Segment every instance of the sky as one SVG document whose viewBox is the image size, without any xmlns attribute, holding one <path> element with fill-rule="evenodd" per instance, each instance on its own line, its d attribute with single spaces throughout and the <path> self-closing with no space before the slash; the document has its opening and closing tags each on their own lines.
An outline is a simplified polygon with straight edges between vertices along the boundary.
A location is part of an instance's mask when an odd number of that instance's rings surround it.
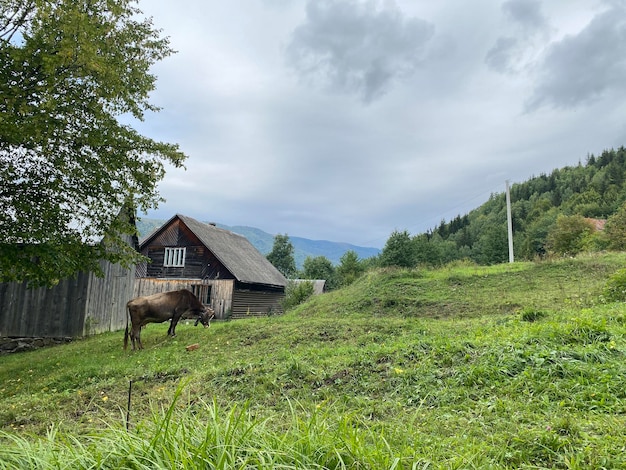
<svg viewBox="0 0 626 470">
<path fill-rule="evenodd" d="M 177 143 L 188 158 L 183 169 L 169 168 L 158 190 L 166 202 L 143 217 L 167 219 L 178 213 L 219 224 L 253 226 L 270 233 L 382 248 L 394 230 L 418 234 L 482 205 L 492 193 L 504 193 L 507 181 L 514 185 L 557 168 L 585 163 L 589 155 L 626 145 L 626 0 L 221 0 L 140 0 L 139 7 L 170 40 L 177 53 L 156 64 L 151 71 L 159 78 L 150 102 L 162 109 L 135 126 L 141 133 L 159 141 Z"/>
</svg>

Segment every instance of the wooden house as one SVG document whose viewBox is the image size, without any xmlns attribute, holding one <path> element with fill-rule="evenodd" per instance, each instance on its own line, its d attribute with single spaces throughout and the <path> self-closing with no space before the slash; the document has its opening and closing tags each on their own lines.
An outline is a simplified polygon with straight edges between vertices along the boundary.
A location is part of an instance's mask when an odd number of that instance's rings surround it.
<svg viewBox="0 0 626 470">
<path fill-rule="evenodd" d="M 203 303 L 212 307 L 218 319 L 241 318 L 251 315 L 267 315 L 282 312 L 281 303 L 284 297 L 287 280 L 244 236 L 204 223 L 183 215 L 177 214 L 140 242 L 140 252 L 151 261 L 136 266 L 135 297 L 184 288 L 192 290 Z"/>
<path fill-rule="evenodd" d="M 126 326 L 126 304 L 133 294 L 135 269 L 100 260 L 100 267 L 105 276 L 99 277 L 91 272 L 79 272 L 74 278 L 63 279 L 54 287 L 31 288 L 24 282 L 0 283 L 0 337 L 41 338 L 76 338 L 103 332 L 120 330 Z M 128 236 L 126 240 L 133 248 L 138 249 L 138 240 L 136 236 Z M 129 210 L 128 214 L 134 225 L 134 216 Z"/>
</svg>

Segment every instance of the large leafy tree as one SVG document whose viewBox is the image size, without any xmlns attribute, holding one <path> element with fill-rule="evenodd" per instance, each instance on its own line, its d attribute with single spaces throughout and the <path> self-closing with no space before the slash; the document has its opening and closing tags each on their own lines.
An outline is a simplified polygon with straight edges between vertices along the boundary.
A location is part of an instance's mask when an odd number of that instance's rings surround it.
<svg viewBox="0 0 626 470">
<path fill-rule="evenodd" d="M 337 287 L 337 277 L 336 270 L 331 261 L 324 256 L 319 256 L 315 257 L 307 256 L 303 263 L 303 268 L 300 274 L 303 279 L 320 280 L 326 280 L 325 286 L 327 290 L 331 290 Z"/>
<path fill-rule="evenodd" d="M 169 43 L 152 24 L 151 19 L 143 17 L 134 0 L 0 0 L 0 182 L 0 281 L 28 280 L 32 284 L 51 284 L 80 270 L 97 270 L 100 258 L 131 265 L 138 256 L 123 240 L 134 230 L 127 218 L 117 218 L 122 206 L 145 211 L 161 202 L 156 185 L 163 178 L 165 162 L 180 167 L 185 157 L 175 145 L 156 141 L 139 134 L 129 123 L 143 118 L 145 112 L 159 110 L 149 102 L 149 93 L 154 90 L 156 78 L 150 71 L 151 66 L 172 53 Z"/>
<path fill-rule="evenodd" d="M 394 230 L 384 246 L 380 256 L 380 265 L 384 267 L 391 266 L 402 267 L 406 267 L 410 268 L 416 266 L 415 252 L 415 248 L 410 235 L 407 230 L 402 231 Z"/>
<path fill-rule="evenodd" d="M 283 235 L 279 234 L 274 237 L 274 241 L 272 250 L 266 257 L 274 267 L 276 267 L 285 277 L 290 278 L 294 277 L 297 271 L 294 255 L 294 248 L 287 234 Z"/>
<path fill-rule="evenodd" d="M 574 256 L 584 250 L 590 239 L 594 231 L 594 226 L 590 221 L 579 215 L 568 216 L 562 215 L 558 215 L 555 225 L 551 229 L 547 236 L 546 244 L 548 251 L 554 253 L 562 255 Z"/>
<path fill-rule="evenodd" d="M 341 286 L 346 286 L 351 284 L 365 272 L 365 266 L 359 258 L 357 253 L 353 250 L 348 250 L 341 256 L 339 265 L 336 270 L 339 278 L 339 282 Z"/>
</svg>

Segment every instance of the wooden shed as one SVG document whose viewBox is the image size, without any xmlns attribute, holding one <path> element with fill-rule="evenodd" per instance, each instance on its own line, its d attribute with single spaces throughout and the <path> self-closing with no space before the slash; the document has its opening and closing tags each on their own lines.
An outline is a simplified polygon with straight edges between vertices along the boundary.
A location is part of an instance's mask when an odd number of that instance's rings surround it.
<svg viewBox="0 0 626 470">
<path fill-rule="evenodd" d="M 177 214 L 143 240 L 140 244 L 140 252 L 151 261 L 137 266 L 135 286 L 135 297 L 182 288 L 191 289 L 203 303 L 212 307 L 218 319 L 241 318 L 252 315 L 265 315 L 282 312 L 282 302 L 287 281 L 283 275 L 243 236 L 194 219 L 183 215 Z"/>
<path fill-rule="evenodd" d="M 135 269 L 127 268 L 101 260 L 100 265 L 105 277 L 98 277 L 92 272 L 79 272 L 75 278 L 61 280 L 57 285 L 51 288 L 29 288 L 26 282 L 0 283 L 0 337 L 76 338 L 103 332 L 119 330 L 126 326 L 126 303 L 132 297 L 134 285 Z M 129 236 L 127 242 L 138 250 L 138 238 Z"/>
</svg>

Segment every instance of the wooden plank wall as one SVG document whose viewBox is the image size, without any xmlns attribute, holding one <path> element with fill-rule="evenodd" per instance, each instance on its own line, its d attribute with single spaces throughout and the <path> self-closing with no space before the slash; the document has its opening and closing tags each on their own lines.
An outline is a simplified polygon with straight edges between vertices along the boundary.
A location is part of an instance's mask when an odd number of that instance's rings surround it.
<svg viewBox="0 0 626 470">
<path fill-rule="evenodd" d="M 113 331 L 125 327 L 126 316 L 125 305 L 131 295 L 134 278 L 134 270 L 124 269 L 118 265 L 113 265 L 107 262 L 99 263 L 105 274 L 105 278 L 98 278 L 92 273 L 79 273 L 75 278 L 62 280 L 52 288 L 42 288 L 30 289 L 25 282 L 0 284 L 0 336 L 23 337 L 78 337 L 108 331 Z"/>
<path fill-rule="evenodd" d="M 281 303 L 285 295 L 280 292 L 273 292 L 242 290 L 235 290 L 233 298 L 232 314 L 231 319 L 245 318 L 251 316 L 265 316 L 271 314 L 278 314 L 282 313 L 282 307 Z"/>
<path fill-rule="evenodd" d="M 89 335 L 109 331 L 116 331 L 126 327 L 126 303 L 132 298 L 135 278 L 134 269 L 127 270 L 118 265 L 113 265 L 109 263 L 101 262 L 100 265 L 106 275 L 102 278 L 91 276 L 89 285 L 87 301 L 85 308 L 85 317 L 83 335 Z"/>
<path fill-rule="evenodd" d="M 84 307 L 87 296 L 89 276 L 84 274 L 80 274 L 74 279 L 61 280 L 53 289 L 43 288 L 29 289 L 26 283 L 6 283 L 0 284 L 0 336 L 27 337 L 71 337 L 82 336 L 84 316 Z"/>
<path fill-rule="evenodd" d="M 137 278 L 135 281 L 134 293 L 133 297 L 145 296 L 168 291 L 183 289 L 188 289 L 195 292 L 194 286 L 202 285 L 203 286 L 207 285 L 211 287 L 211 301 L 209 305 L 214 311 L 217 319 L 226 319 L 230 313 L 232 306 L 234 280 L 210 280 L 188 279 L 166 279 L 144 278 Z"/>
</svg>

